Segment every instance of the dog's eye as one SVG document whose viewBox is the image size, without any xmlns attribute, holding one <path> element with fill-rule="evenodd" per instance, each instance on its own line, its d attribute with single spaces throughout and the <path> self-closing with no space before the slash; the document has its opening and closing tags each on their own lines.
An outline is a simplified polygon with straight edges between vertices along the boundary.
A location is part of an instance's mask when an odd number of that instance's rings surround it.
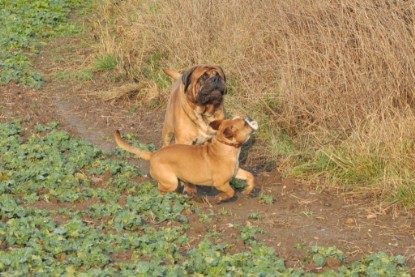
<svg viewBox="0 0 415 277">
<path fill-rule="evenodd" d="M 209 74 L 206 72 L 201 76 L 201 80 L 205 81 L 206 80 L 209 78 Z"/>
</svg>

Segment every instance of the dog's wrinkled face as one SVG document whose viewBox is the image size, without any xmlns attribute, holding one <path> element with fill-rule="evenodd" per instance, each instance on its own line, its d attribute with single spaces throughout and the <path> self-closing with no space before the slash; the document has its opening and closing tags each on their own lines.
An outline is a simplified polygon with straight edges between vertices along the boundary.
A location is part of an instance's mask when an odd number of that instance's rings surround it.
<svg viewBox="0 0 415 277">
<path fill-rule="evenodd" d="M 243 144 L 249 139 L 251 134 L 255 132 L 258 128 L 258 123 L 248 117 L 244 119 L 237 117 L 233 118 L 235 119 L 229 120 L 219 120 L 213 121 L 210 125 L 213 129 L 218 130 L 217 137 L 222 140 L 226 140 L 226 142 L 234 144 Z"/>
<path fill-rule="evenodd" d="M 226 84 L 226 78 L 224 72 L 222 68 L 218 66 L 208 65 L 202 65 L 194 67 L 188 71 L 183 74 L 182 79 L 184 87 L 184 91 L 187 95 L 188 99 L 192 102 L 197 105 L 203 106 L 211 104 L 216 106 L 222 103 L 223 97 L 226 93 L 227 89 Z"/>
</svg>

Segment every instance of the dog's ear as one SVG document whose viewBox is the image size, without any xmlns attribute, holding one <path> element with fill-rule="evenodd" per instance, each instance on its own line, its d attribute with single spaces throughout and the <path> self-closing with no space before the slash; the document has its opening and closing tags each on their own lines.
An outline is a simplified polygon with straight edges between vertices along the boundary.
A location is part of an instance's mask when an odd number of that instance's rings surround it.
<svg viewBox="0 0 415 277">
<path fill-rule="evenodd" d="M 222 72 L 220 73 L 223 77 L 224 82 L 226 82 L 226 76 L 223 69 L 221 68 L 223 67 L 218 66 L 218 69 Z M 224 94 L 227 94 L 227 87 L 225 87 Z"/>
<path fill-rule="evenodd" d="M 218 130 L 220 125 L 221 125 L 221 124 L 223 120 L 216 120 L 214 121 L 213 121 L 209 124 L 211 128 L 215 129 L 213 130 Z"/>
<path fill-rule="evenodd" d="M 228 126 L 230 127 L 225 128 L 223 132 L 223 134 L 225 137 L 229 139 L 233 137 L 234 135 L 234 130 L 233 126 Z"/>
<path fill-rule="evenodd" d="M 218 66 L 218 68 L 221 72 L 222 77 L 223 75 L 223 79 L 226 83 L 226 76 L 223 69 L 221 68 L 223 67 Z"/>
<path fill-rule="evenodd" d="M 194 67 L 190 69 L 182 74 L 182 81 L 184 85 L 184 91 L 186 94 L 189 84 L 190 86 L 191 80 L 191 76 L 194 71 L 197 67 Z"/>
</svg>

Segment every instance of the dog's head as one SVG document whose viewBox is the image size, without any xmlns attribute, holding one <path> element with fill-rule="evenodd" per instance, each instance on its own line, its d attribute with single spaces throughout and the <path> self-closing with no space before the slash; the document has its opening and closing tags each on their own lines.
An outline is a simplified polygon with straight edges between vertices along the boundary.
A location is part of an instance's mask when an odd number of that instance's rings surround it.
<svg viewBox="0 0 415 277">
<path fill-rule="evenodd" d="M 216 120 L 210 123 L 210 126 L 214 129 L 218 131 L 216 137 L 217 140 L 223 143 L 237 147 L 239 147 L 249 139 L 251 134 L 253 134 L 258 128 L 258 123 L 248 117 L 244 119 L 239 117 L 235 117 L 231 120 Z"/>
<path fill-rule="evenodd" d="M 223 70 L 220 66 L 212 65 L 199 65 L 190 69 L 182 74 L 182 79 L 184 91 L 187 95 L 188 99 L 195 104 L 200 106 L 211 105 L 218 105 L 222 103 L 223 97 L 227 91 L 226 81 L 226 77 Z"/>
</svg>

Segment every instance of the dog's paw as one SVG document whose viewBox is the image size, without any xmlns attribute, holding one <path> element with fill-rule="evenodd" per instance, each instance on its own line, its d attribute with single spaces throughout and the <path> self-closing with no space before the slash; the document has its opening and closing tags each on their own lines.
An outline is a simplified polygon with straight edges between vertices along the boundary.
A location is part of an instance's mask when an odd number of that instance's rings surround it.
<svg viewBox="0 0 415 277">
<path fill-rule="evenodd" d="M 215 197 L 214 198 L 212 202 L 215 204 L 219 204 L 223 201 L 225 200 L 221 198 L 223 197 L 217 197 L 219 196 Z"/>
<path fill-rule="evenodd" d="M 253 188 L 246 188 L 241 192 L 243 195 L 247 195 L 251 194 L 251 193 L 253 190 Z"/>
<path fill-rule="evenodd" d="M 238 198 L 235 195 L 231 196 L 224 194 L 220 194 L 216 196 L 212 202 L 216 204 L 220 204 L 226 202 L 231 202 L 236 200 Z"/>
</svg>

